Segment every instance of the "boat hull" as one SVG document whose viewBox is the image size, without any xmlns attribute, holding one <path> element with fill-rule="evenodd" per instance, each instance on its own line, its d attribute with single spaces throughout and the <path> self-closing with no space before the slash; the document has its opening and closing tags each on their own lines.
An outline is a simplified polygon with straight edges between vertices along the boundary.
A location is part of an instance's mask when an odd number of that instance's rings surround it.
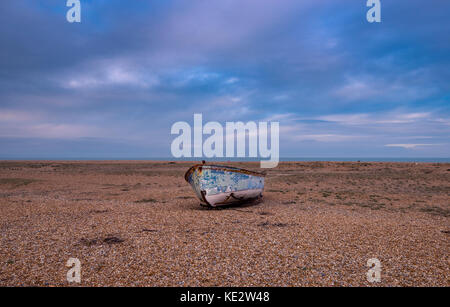
<svg viewBox="0 0 450 307">
<path fill-rule="evenodd" d="M 185 175 L 186 182 L 189 182 L 202 204 L 211 206 L 213 207 L 251 200 L 262 196 L 264 185 L 264 175 L 262 174 L 242 169 L 216 165 L 195 165 L 188 170 Z"/>
</svg>

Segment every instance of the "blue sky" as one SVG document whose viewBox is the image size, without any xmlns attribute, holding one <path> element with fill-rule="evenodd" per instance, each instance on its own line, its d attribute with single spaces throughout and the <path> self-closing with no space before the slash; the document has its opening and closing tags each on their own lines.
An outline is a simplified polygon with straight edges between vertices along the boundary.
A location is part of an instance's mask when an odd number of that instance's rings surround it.
<svg viewBox="0 0 450 307">
<path fill-rule="evenodd" d="M 382 0 L 382 23 L 366 22 L 366 0 L 283 1 L 263 0 L 208 0 L 152 1 L 82 0 L 82 23 L 68 23 L 65 18 L 67 10 L 64 0 L 0 1 L 0 158 L 68 158 L 72 157 L 121 158 L 170 157 L 170 143 L 176 137 L 170 134 L 170 128 L 175 121 L 193 122 L 193 113 L 202 113 L 205 121 L 259 121 L 276 120 L 280 122 L 280 157 L 450 157 L 450 1 Z"/>
</svg>

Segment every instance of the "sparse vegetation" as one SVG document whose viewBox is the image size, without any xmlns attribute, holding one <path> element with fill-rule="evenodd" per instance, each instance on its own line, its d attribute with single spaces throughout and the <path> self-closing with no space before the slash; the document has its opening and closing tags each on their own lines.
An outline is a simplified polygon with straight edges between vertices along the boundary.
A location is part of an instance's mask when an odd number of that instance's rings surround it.
<svg viewBox="0 0 450 307">
<path fill-rule="evenodd" d="M 36 181 L 37 181 L 36 179 L 20 178 L 0 178 L 0 185 L 9 185 L 14 187 L 18 187 L 27 185 Z"/>
<path fill-rule="evenodd" d="M 158 201 L 152 198 L 147 198 L 145 199 L 141 199 L 143 200 L 134 201 L 137 203 L 154 203 Z"/>
<path fill-rule="evenodd" d="M 325 191 L 323 193 L 322 191 L 322 196 L 325 197 L 325 198 L 330 196 L 331 194 L 331 192 Z"/>
<path fill-rule="evenodd" d="M 420 211 L 429 213 L 435 215 L 439 216 L 448 217 L 450 216 L 450 210 L 446 209 L 436 206 L 432 206 L 428 207 L 424 207 L 420 209 Z"/>
</svg>

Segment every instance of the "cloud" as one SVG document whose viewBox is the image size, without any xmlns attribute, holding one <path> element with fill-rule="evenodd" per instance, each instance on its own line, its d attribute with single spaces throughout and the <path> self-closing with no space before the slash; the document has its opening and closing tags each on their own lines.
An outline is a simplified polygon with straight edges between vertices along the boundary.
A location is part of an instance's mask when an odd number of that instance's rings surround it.
<svg viewBox="0 0 450 307">
<path fill-rule="evenodd" d="M 0 123 L 5 122 L 23 122 L 31 120 L 36 118 L 38 114 L 23 111 L 19 110 L 0 110 Z"/>
<path fill-rule="evenodd" d="M 239 81 L 239 78 L 233 77 L 230 78 L 225 81 L 226 84 L 233 84 Z"/>
<path fill-rule="evenodd" d="M 145 73 L 140 71 L 134 67 L 115 61 L 109 61 L 96 62 L 88 64 L 82 72 L 77 71 L 72 75 L 72 71 L 73 68 L 65 73 L 61 83 L 62 87 L 67 88 L 74 89 L 93 88 L 111 86 L 124 86 L 148 88 L 159 84 L 158 78 L 150 73 Z"/>
<path fill-rule="evenodd" d="M 13 129 L 1 129 L 0 137 L 28 138 L 32 138 L 69 139 L 88 137 L 106 137 L 108 134 L 100 128 L 93 126 L 66 124 L 60 124 L 42 123 L 40 124 L 31 124 L 18 126 Z"/>
<path fill-rule="evenodd" d="M 335 95 L 340 98 L 351 101 L 364 99 L 374 97 L 372 96 L 377 96 L 381 93 L 380 89 L 370 85 L 363 81 L 356 79 L 357 80 L 352 80 L 335 91 Z"/>
<path fill-rule="evenodd" d="M 352 140 L 364 137 L 364 136 L 351 135 L 329 134 L 302 134 L 297 136 L 293 139 L 300 141 L 308 141 L 313 140 L 311 141 L 326 142 L 340 142 L 345 141 Z"/>
<path fill-rule="evenodd" d="M 441 144 L 387 144 L 384 146 L 389 147 L 399 147 L 407 149 L 414 149 L 418 147 L 429 146 L 434 146 L 443 145 Z"/>
<path fill-rule="evenodd" d="M 281 148 L 293 155 L 307 154 L 316 155 L 332 152 L 339 154 L 405 154 L 389 144 L 422 144 L 424 136 L 443 146 L 421 146 L 423 154 L 448 156 L 450 128 L 448 96 L 450 89 L 450 46 L 447 29 L 450 23 L 447 14 L 450 4 L 437 1 L 425 6 L 418 0 L 383 3 L 384 23 L 375 26 L 364 21 L 366 7 L 351 1 L 242 0 L 220 1 L 136 1 L 132 3 L 113 0 L 109 1 L 89 1 L 83 4 L 84 16 L 81 24 L 70 24 L 65 21 L 66 6 L 46 2 L 2 1 L 0 5 L 3 14 L 0 38 L 0 136 L 18 138 L 46 138 L 46 145 L 59 138 L 71 142 L 90 135 L 111 143 L 103 148 L 113 149 L 120 138 L 148 151 L 169 154 L 171 137 L 168 132 L 172 123 L 179 120 L 191 121 L 194 113 L 202 112 L 205 119 L 222 122 L 271 120 L 280 122 Z M 33 142 L 22 144 L 17 140 L 17 151 L 33 151 Z M 0 143 L 0 156 L 7 148 Z"/>
<path fill-rule="evenodd" d="M 320 116 L 314 119 L 325 121 L 339 123 L 345 125 L 356 125 L 379 124 L 402 124 L 413 123 L 418 121 L 425 120 L 430 118 L 432 114 L 431 112 L 418 112 L 410 113 L 399 110 L 394 110 L 394 111 L 370 114 L 366 113 L 348 114 L 334 114 L 330 115 Z"/>
<path fill-rule="evenodd" d="M 318 120 L 330 122 L 334 122 L 346 125 L 354 125 L 367 124 L 374 121 L 369 118 L 369 114 L 360 114 L 356 113 L 358 114 L 337 114 L 321 116 L 320 116 L 313 119 Z"/>
<path fill-rule="evenodd" d="M 400 76 L 396 76 L 388 74 L 384 76 L 376 74 L 352 76 L 351 78 L 347 78 L 347 82 L 334 90 L 334 96 L 343 100 L 352 102 L 355 101 L 372 101 L 376 100 L 395 101 L 407 101 L 413 99 L 422 99 L 428 97 L 430 97 L 439 90 L 430 82 L 425 82 L 420 89 L 410 85 L 417 81 L 417 76 L 420 72 L 413 70 L 404 73 Z"/>
</svg>

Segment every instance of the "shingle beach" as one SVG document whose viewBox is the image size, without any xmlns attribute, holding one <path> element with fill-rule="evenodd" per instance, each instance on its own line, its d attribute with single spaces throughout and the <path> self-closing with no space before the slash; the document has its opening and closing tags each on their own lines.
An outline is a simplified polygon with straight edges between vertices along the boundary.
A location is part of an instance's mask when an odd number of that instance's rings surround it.
<svg viewBox="0 0 450 307">
<path fill-rule="evenodd" d="M 283 162 L 276 168 L 267 171 L 263 201 L 246 205 L 213 210 L 202 207 L 182 175 L 194 163 L 182 162 L 108 161 L 71 162 L 53 161 L 0 162 L 0 286 L 74 286 L 66 280 L 68 258 L 78 258 L 81 263 L 81 286 L 450 286 L 450 163 Z M 376 257 L 381 263 L 381 282 L 372 284 L 367 279 L 367 260 Z M 258 163 L 225 163 L 258 171 Z"/>
</svg>

